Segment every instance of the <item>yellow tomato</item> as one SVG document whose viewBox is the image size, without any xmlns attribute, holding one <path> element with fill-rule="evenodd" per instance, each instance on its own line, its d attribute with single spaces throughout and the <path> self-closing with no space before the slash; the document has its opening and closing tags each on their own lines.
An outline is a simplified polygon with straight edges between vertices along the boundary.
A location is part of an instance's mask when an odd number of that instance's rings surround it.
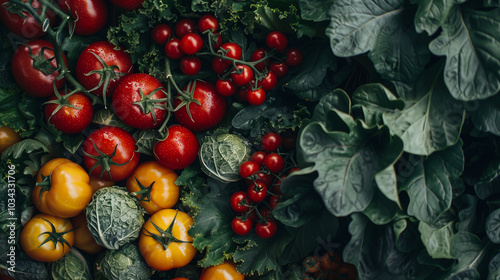
<svg viewBox="0 0 500 280">
<path fill-rule="evenodd" d="M 18 142 L 21 141 L 21 138 L 17 132 L 16 132 L 11 128 L 9 127 L 4 126 L 0 127 L 0 153 L 1 153 L 8 148 Z"/>
<path fill-rule="evenodd" d="M 233 262 L 227 261 L 224 263 L 204 269 L 201 274 L 200 280 L 244 280 L 244 275 L 239 273 L 236 269 L 236 265 Z"/>
<path fill-rule="evenodd" d="M 89 229 L 86 218 L 85 213 L 82 211 L 80 214 L 70 219 L 75 229 L 74 232 L 74 247 L 75 247 L 90 254 L 95 254 L 101 251 L 103 247 L 97 244 L 97 243 Z"/>
</svg>

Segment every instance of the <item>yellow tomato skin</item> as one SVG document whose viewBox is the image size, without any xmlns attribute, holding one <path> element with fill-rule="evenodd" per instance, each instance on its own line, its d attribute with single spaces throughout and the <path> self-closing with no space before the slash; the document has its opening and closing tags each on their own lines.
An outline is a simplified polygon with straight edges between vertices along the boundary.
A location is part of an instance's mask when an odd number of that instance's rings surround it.
<svg viewBox="0 0 500 280">
<path fill-rule="evenodd" d="M 236 269 L 236 265 L 232 262 L 227 261 L 215 266 L 209 267 L 203 270 L 200 277 L 200 280 L 242 280 L 245 278 L 244 275 L 239 273 Z"/>
<path fill-rule="evenodd" d="M 128 191 L 132 193 L 140 191 L 141 188 L 137 180 L 145 187 L 149 187 L 152 183 L 150 194 L 151 198 L 149 201 L 139 201 L 148 214 L 153 214 L 162 209 L 172 208 L 177 202 L 179 198 L 179 188 L 175 183 L 175 181 L 178 177 L 174 170 L 167 168 L 155 161 L 149 161 L 143 163 L 138 166 L 127 180 L 126 185 Z M 136 195 L 139 199 L 143 199 L 143 194 Z"/>
<path fill-rule="evenodd" d="M 1 153 L 8 148 L 18 142 L 22 140 L 18 133 L 13 130 L 12 128 L 5 126 L 1 126 L 0 129 L 0 153 Z"/>
<path fill-rule="evenodd" d="M 149 220 L 144 224 L 139 241 L 139 248 L 142 255 L 150 267 L 160 271 L 164 271 L 185 266 L 193 259 L 196 254 L 197 250 L 192 244 L 193 238 L 187 234 L 193 223 L 193 219 L 186 213 L 172 209 L 162 209 L 151 216 Z M 160 234 L 153 224 L 165 231 L 173 221 L 174 222 L 172 234 L 176 239 L 190 243 L 171 242 L 165 250 L 162 244 L 154 239 L 150 234 Z"/>
<path fill-rule="evenodd" d="M 83 211 L 81 213 L 71 219 L 74 229 L 75 227 L 74 234 L 74 244 L 73 246 L 77 248 L 90 254 L 96 254 L 100 252 L 103 248 L 103 247 L 99 245 L 94 238 L 88 227 L 86 217 Z"/>
<path fill-rule="evenodd" d="M 45 164 L 38 172 L 36 181 L 37 183 L 32 192 L 32 198 L 35 206 L 43 213 L 63 218 L 69 218 L 80 214 L 90 201 L 93 193 L 93 188 L 89 185 L 90 178 L 86 171 L 79 165 L 63 158 L 56 158 Z M 42 187 L 38 185 L 43 182 L 44 178 L 50 175 L 50 189 L 41 193 Z"/>
<path fill-rule="evenodd" d="M 69 219 L 55 217 L 47 214 L 40 213 L 30 219 L 21 231 L 20 238 L 20 244 L 26 254 L 33 259 L 42 262 L 55 262 L 69 252 L 74 242 L 74 237 L 73 226 Z M 54 242 L 49 241 L 42 245 L 41 245 L 49 235 L 45 232 L 53 232 L 50 223 L 52 223 L 58 233 L 69 232 L 61 236 L 68 242 L 69 246 L 58 241 L 54 247 Z"/>
</svg>

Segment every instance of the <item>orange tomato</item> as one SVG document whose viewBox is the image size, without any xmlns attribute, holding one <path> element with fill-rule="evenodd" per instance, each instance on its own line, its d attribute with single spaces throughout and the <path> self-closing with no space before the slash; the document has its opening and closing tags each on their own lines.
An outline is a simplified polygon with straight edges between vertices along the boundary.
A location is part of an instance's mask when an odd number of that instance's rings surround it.
<svg viewBox="0 0 500 280">
<path fill-rule="evenodd" d="M 22 140 L 18 133 L 13 130 L 12 128 L 4 126 L 0 126 L 0 153 L 1 153 L 8 148 L 18 142 Z"/>
<path fill-rule="evenodd" d="M 201 273 L 200 280 L 242 280 L 245 278 L 243 274 L 241 274 L 237 271 L 236 266 L 233 262 L 226 261 L 224 263 L 204 269 Z"/>
<path fill-rule="evenodd" d="M 74 232 L 74 247 L 75 247 L 90 254 L 95 254 L 101 251 L 103 247 L 97 244 L 97 243 L 89 229 L 88 226 L 85 213 L 81 212 L 80 214 L 70 219 L 75 229 Z"/>
</svg>

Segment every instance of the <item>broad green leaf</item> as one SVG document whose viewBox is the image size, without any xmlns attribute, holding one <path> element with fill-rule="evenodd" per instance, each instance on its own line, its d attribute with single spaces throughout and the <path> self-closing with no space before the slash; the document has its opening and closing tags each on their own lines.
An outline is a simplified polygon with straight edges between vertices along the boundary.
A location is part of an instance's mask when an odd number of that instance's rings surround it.
<svg viewBox="0 0 500 280">
<path fill-rule="evenodd" d="M 440 228 L 436 228 L 422 221 L 419 224 L 418 229 L 421 235 L 420 236 L 421 240 L 426 248 L 429 255 L 433 258 L 453 259 L 453 257 L 451 254 L 451 239 L 454 233 L 454 226 L 452 222 L 451 222 Z"/>
<path fill-rule="evenodd" d="M 345 113 L 350 114 L 351 106 L 351 101 L 349 97 L 345 91 L 341 89 L 336 89 L 331 92 L 324 95 L 319 101 L 314 110 L 313 115 L 311 121 L 320 120 L 327 120 L 327 113 L 332 110 L 336 109 Z"/>
<path fill-rule="evenodd" d="M 23 253 L 16 256 L 15 263 L 13 270 L 4 269 L 4 267 L 2 264 L 1 270 L 6 275 L 18 280 L 43 280 L 48 279 L 48 272 L 45 264 L 41 262 L 35 261 Z M 1 261 L 6 264 L 5 260 L 2 255 Z M 18 247 L 18 252 L 22 250 Z"/>
<path fill-rule="evenodd" d="M 353 106 L 353 110 L 361 109 L 366 123 L 373 126 L 383 124 L 383 114 L 390 113 L 396 110 L 402 110 L 405 105 L 403 100 L 399 99 L 388 89 L 381 84 L 365 84 L 356 89 L 352 97 L 354 105 Z"/>
<path fill-rule="evenodd" d="M 394 166 L 387 166 L 385 169 L 375 175 L 375 180 L 378 188 L 385 197 L 391 201 L 395 202 L 398 207 L 402 209 L 398 194 L 397 181 L 397 176 L 395 171 Z"/>
<path fill-rule="evenodd" d="M 92 279 L 92 273 L 84 257 L 77 250 L 73 248 L 70 252 L 57 261 L 51 265 L 51 275 L 52 279 L 57 280 L 88 280 Z"/>
<path fill-rule="evenodd" d="M 387 127 L 375 128 L 367 128 L 363 122 L 353 120 L 351 116 L 334 109 L 328 116 L 326 122 L 312 122 L 304 127 L 299 137 L 300 148 L 305 161 L 314 164 L 312 169 L 318 171 L 318 177 L 314 182 L 315 189 L 320 193 L 329 211 L 336 216 L 345 216 L 355 212 L 363 211 L 367 208 L 374 196 L 374 186 L 376 174 L 394 163 L 401 156 L 403 144 L 399 138 L 390 136 Z M 334 129 L 338 127 L 348 128 L 348 131 Z"/>
<path fill-rule="evenodd" d="M 451 249 L 450 254 L 459 261 L 457 264 L 453 266 L 449 273 L 450 277 L 449 279 L 480 279 L 479 274 L 477 270 L 484 258 L 488 255 L 492 248 L 491 243 L 485 240 L 481 240 L 476 236 L 467 232 L 459 232 L 452 237 Z M 466 274 L 469 278 L 461 276 Z"/>
<path fill-rule="evenodd" d="M 431 52 L 437 55 L 442 55 L 446 56 L 446 66 L 444 70 L 444 77 L 446 85 L 454 98 L 467 101 L 487 98 L 496 94 L 500 89 L 500 39 L 498 35 L 500 31 L 500 9 L 481 11 L 455 7 L 452 10 L 442 26 L 442 31 L 439 36 L 432 41 L 429 46 Z"/>
<path fill-rule="evenodd" d="M 422 33 L 420 32 L 426 31 L 429 35 L 433 35 L 441 26 L 445 21 L 453 7 L 458 4 L 467 1 L 465 0 L 419 0 L 417 4 L 418 4 L 418 8 L 414 18 L 414 22 L 417 32 Z"/>
<path fill-rule="evenodd" d="M 486 229 L 486 233 L 488 237 L 492 242 L 496 244 L 500 244 L 500 209 L 497 209 L 491 212 L 490 212 L 486 220 L 485 229 Z"/>
<path fill-rule="evenodd" d="M 399 208 L 397 204 L 390 200 L 386 197 L 379 191 L 375 191 L 374 197 L 371 202 L 368 206 L 362 213 L 366 215 L 370 220 L 373 223 L 377 225 L 384 225 L 392 221 L 396 218 L 399 213 Z"/>
<path fill-rule="evenodd" d="M 492 97 L 484 100 L 479 100 L 472 103 L 471 107 L 466 109 L 470 112 L 472 122 L 476 128 L 480 130 L 485 132 L 489 132 L 497 136 L 500 136 L 500 95 L 496 95 Z"/>
<path fill-rule="evenodd" d="M 483 230 L 479 225 L 480 221 L 476 218 L 478 199 L 477 197 L 469 194 L 465 194 L 453 200 L 453 204 L 458 210 L 458 217 L 459 221 L 457 223 L 457 230 L 461 231 L 465 231 L 473 233 L 475 232 L 479 232 Z"/>
<path fill-rule="evenodd" d="M 487 7 L 500 7 L 500 1 L 498 0 L 483 0 L 483 5 Z"/>
<path fill-rule="evenodd" d="M 440 215 L 450 208 L 453 194 L 452 191 L 451 179 L 460 176 L 464 168 L 464 159 L 461 141 L 455 145 L 445 150 L 433 154 L 426 158 L 422 158 L 421 160 L 410 164 L 405 168 L 411 172 L 405 173 L 409 176 L 400 179 L 404 180 L 402 187 L 408 194 L 410 201 L 408 208 L 408 214 L 414 216 L 420 220 L 430 224 L 436 221 Z"/>
<path fill-rule="evenodd" d="M 127 125 L 120 120 L 117 115 L 112 112 L 112 110 L 103 109 L 99 110 L 94 113 L 92 123 L 104 126 L 115 126 L 123 129 L 129 132 L 130 132 L 134 129 L 133 128 Z"/>
<path fill-rule="evenodd" d="M 500 252 L 497 252 L 491 259 L 488 267 L 489 271 L 487 280 L 494 280 L 499 278 L 500 276 Z"/>
<path fill-rule="evenodd" d="M 301 13 L 301 17 L 304 19 L 318 22 L 321 21 L 329 20 L 327 13 L 330 7 L 334 2 L 334 0 L 299 0 L 299 2 Z"/>
</svg>

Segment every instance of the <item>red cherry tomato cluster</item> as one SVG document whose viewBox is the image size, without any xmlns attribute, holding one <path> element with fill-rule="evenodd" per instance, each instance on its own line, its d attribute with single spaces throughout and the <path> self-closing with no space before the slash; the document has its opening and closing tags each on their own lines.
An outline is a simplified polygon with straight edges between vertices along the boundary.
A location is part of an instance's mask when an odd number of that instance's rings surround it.
<svg viewBox="0 0 500 280">
<path fill-rule="evenodd" d="M 272 217 L 272 211 L 278 204 L 282 196 L 280 188 L 281 182 L 291 172 L 298 169 L 293 166 L 286 168 L 284 159 L 277 150 L 281 147 L 282 139 L 280 135 L 273 132 L 266 133 L 261 141 L 262 150 L 258 150 L 253 153 L 248 161 L 241 164 L 239 169 L 240 175 L 245 181 L 246 188 L 236 192 L 230 197 L 230 204 L 236 215 L 231 224 L 233 231 L 239 235 L 244 235 L 249 234 L 253 228 L 256 234 L 262 238 L 270 238 L 278 231 L 278 222 Z"/>
<path fill-rule="evenodd" d="M 338 279 L 353 280 L 357 279 L 357 271 L 356 267 L 352 264 L 343 261 L 340 255 L 333 251 L 329 251 L 321 254 L 316 254 L 308 256 L 303 260 L 303 279 L 321 279 L 336 280 Z"/>
</svg>

